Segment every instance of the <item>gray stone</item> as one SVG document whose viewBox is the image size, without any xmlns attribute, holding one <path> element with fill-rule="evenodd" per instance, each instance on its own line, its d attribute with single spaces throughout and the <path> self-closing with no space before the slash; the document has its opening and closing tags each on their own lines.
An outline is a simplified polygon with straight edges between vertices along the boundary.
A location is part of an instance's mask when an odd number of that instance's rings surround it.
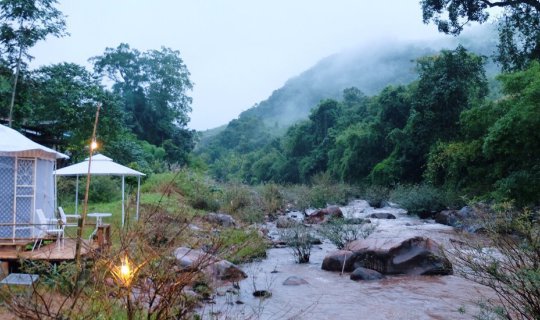
<svg viewBox="0 0 540 320">
<path fill-rule="evenodd" d="M 339 207 L 337 206 L 330 206 L 324 209 L 318 210 L 308 215 L 306 219 L 305 218 L 306 223 L 315 224 L 319 224 L 325 222 L 330 219 L 335 218 L 342 218 L 344 217 L 343 213 Z"/>
<path fill-rule="evenodd" d="M 198 270 L 215 279 L 229 281 L 238 281 L 248 277 L 240 268 L 228 261 L 220 259 L 203 251 L 184 247 L 179 247 L 174 251 L 174 255 L 179 262 L 180 266 L 187 269 L 193 269 Z"/>
<path fill-rule="evenodd" d="M 356 268 L 351 274 L 349 279 L 357 281 L 362 280 L 379 280 L 385 277 L 384 276 L 384 275 L 374 270 L 369 269 L 361 267 L 358 268 Z"/>
<path fill-rule="evenodd" d="M 384 241 L 382 246 L 367 240 L 357 240 L 350 243 L 347 247 L 354 252 L 350 259 L 354 268 L 362 267 L 378 271 L 383 274 L 427 275 L 447 275 L 453 273 L 452 265 L 445 255 L 441 247 L 431 239 L 423 237 L 414 237 L 402 239 L 392 239 L 392 241 Z"/>
<path fill-rule="evenodd" d="M 289 276 L 283 283 L 283 285 L 292 286 L 296 286 L 305 284 L 309 284 L 308 283 L 305 279 L 295 276 Z"/>
<path fill-rule="evenodd" d="M 377 213 L 373 213 L 367 217 L 370 217 L 368 218 L 385 219 L 396 219 L 395 215 L 394 215 L 391 213 L 379 212 L 375 212 Z"/>
<path fill-rule="evenodd" d="M 297 222 L 294 220 L 286 216 L 279 216 L 276 222 L 276 227 L 279 228 L 290 228 L 296 225 Z"/>
<path fill-rule="evenodd" d="M 342 270 L 346 272 L 350 272 L 354 270 L 353 266 L 354 260 L 350 259 L 353 255 L 353 251 L 343 250 L 338 250 L 327 255 L 324 259 L 321 268 L 327 271 L 334 271 L 341 272 Z"/>
<path fill-rule="evenodd" d="M 209 213 L 204 216 L 205 220 L 211 223 L 217 224 L 224 227 L 233 227 L 237 224 L 236 223 L 233 217 L 227 214 L 221 213 Z"/>
</svg>

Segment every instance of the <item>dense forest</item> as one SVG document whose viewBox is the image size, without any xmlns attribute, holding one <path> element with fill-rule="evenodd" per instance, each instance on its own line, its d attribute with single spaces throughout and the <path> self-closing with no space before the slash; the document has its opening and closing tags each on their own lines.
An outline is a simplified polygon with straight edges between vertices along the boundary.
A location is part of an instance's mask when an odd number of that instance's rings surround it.
<svg viewBox="0 0 540 320">
<path fill-rule="evenodd" d="M 345 89 L 341 100 L 329 99 L 321 101 L 311 112 L 309 118 L 290 127 L 282 137 L 269 139 L 255 117 L 231 122 L 224 133 L 220 135 L 219 145 L 229 151 L 226 158 L 218 158 L 212 165 L 213 174 L 223 179 L 237 178 L 253 183 L 273 181 L 283 183 L 307 183 L 314 175 L 326 172 L 339 181 L 390 186 L 400 183 L 427 183 L 465 193 L 474 196 L 489 195 L 500 199 L 515 199 L 523 203 L 536 202 L 538 192 L 539 166 L 539 139 L 534 128 L 540 119 L 535 97 L 539 93 L 540 65 L 534 61 L 525 70 L 501 75 L 497 78 L 502 84 L 502 97 L 496 100 L 487 99 L 488 85 L 483 67 L 485 59 L 459 47 L 454 50 L 445 50 L 436 55 L 417 59 L 418 80 L 406 85 L 385 87 L 378 95 L 368 97 L 356 88 Z M 237 143 L 244 137 L 257 137 L 249 140 L 251 145 Z M 210 157 L 215 148 L 207 148 L 203 156 Z"/>
<path fill-rule="evenodd" d="M 227 125 L 203 137 L 193 154 L 199 135 L 188 128 L 192 85 L 189 72 L 178 51 L 167 47 L 142 52 L 123 43 L 114 48 L 106 48 L 101 56 L 89 57 L 93 70 L 71 63 L 61 63 L 30 70 L 29 48 L 49 37 L 67 36 L 65 18 L 52 0 L 40 0 L 31 2 L 0 1 L 1 16 L 0 41 L 0 119 L 36 140 L 64 151 L 75 161 L 84 159 L 97 102 L 104 104 L 99 121 L 98 140 L 105 141 L 103 152 L 120 162 L 148 173 L 163 171 L 176 166 L 189 165 L 207 169 L 217 179 L 227 181 L 234 180 L 254 184 L 270 182 L 287 183 L 309 183 L 315 176 L 323 174 L 336 181 L 358 184 L 394 187 L 400 184 L 427 184 L 462 195 L 499 200 L 513 200 L 522 205 L 538 202 L 540 173 L 539 104 L 540 49 L 539 3 L 535 1 L 500 2 L 451 0 L 441 1 L 421 0 L 424 23 L 435 23 L 442 33 L 460 35 L 465 21 L 486 23 L 490 7 L 504 8 L 498 22 L 497 43 L 458 38 L 464 44 L 442 49 L 448 44 L 431 46 L 423 45 L 385 51 L 371 50 L 362 55 L 336 56 L 324 59 L 317 66 L 288 81 L 286 85 Z"/>
</svg>

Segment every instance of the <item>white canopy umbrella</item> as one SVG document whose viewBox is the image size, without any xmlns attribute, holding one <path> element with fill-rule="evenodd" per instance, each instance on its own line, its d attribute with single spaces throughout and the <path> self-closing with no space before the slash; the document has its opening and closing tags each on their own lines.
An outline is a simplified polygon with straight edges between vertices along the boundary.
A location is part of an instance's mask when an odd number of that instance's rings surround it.
<svg viewBox="0 0 540 320">
<path fill-rule="evenodd" d="M 112 159 L 100 154 L 92 156 L 92 163 L 90 169 L 90 175 L 105 175 L 122 176 L 122 226 L 124 225 L 125 217 L 125 176 L 137 176 L 138 178 L 137 200 L 136 209 L 136 217 L 138 220 L 139 214 L 140 190 L 140 177 L 146 175 L 142 173 L 114 162 Z M 88 175 L 89 159 L 88 157 L 85 161 L 57 170 L 53 173 L 57 176 L 77 176 L 76 191 L 76 213 L 78 213 L 78 182 L 79 176 L 84 176 Z"/>
</svg>

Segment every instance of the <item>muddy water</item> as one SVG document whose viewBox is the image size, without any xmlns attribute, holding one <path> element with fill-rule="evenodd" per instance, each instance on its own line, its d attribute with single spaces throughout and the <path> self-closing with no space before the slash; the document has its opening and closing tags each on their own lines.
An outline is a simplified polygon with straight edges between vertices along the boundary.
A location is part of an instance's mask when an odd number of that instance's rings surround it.
<svg viewBox="0 0 540 320">
<path fill-rule="evenodd" d="M 272 319 L 471 319 L 478 311 L 475 302 L 493 295 L 487 288 L 465 280 L 457 276 L 392 276 L 380 281 L 362 282 L 355 282 L 349 279 L 349 274 L 341 274 L 321 270 L 321 264 L 325 256 L 336 249 L 333 245 L 325 241 L 322 245 L 314 246 L 309 264 L 296 264 L 287 248 L 269 250 L 267 260 L 241 266 L 249 274 L 249 278 L 240 283 L 240 291 L 236 294 L 226 293 L 217 299 L 217 304 L 206 307 L 219 319 L 241 319 L 249 318 Z M 371 219 L 378 224 L 377 231 L 369 237 L 382 246 L 387 242 L 406 236 L 421 235 L 429 237 L 444 245 L 449 245 L 450 239 L 458 237 L 451 228 L 432 222 L 426 223 L 415 218 L 407 216 L 402 209 L 385 208 L 378 211 L 392 213 L 398 217 L 394 220 Z M 356 202 L 342 209 L 348 217 L 365 217 L 376 210 L 361 202 Z M 283 281 L 291 276 L 299 276 L 309 283 L 297 286 L 284 286 Z M 256 298 L 251 294 L 255 290 L 268 290 L 272 292 L 272 297 L 264 299 Z M 227 288 L 222 288 L 221 295 Z"/>
</svg>

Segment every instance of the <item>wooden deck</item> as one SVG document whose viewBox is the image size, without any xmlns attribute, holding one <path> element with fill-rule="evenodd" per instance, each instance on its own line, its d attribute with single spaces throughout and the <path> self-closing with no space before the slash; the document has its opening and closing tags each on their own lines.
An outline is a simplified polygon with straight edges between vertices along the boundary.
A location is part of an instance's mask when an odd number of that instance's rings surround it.
<svg viewBox="0 0 540 320">
<path fill-rule="evenodd" d="M 28 244 L 33 244 L 33 241 L 29 243 L 23 244 L 16 246 L 11 244 L 2 246 L 0 242 L 0 260 L 16 260 L 20 259 L 39 260 L 62 261 L 71 260 L 75 260 L 75 255 L 76 239 L 66 238 L 65 237 L 63 245 L 55 241 L 41 246 L 33 251 L 27 250 L 21 250 L 21 245 L 23 249 Z M 84 256 L 88 254 L 92 251 L 98 248 L 97 243 L 82 239 L 81 256 Z"/>
</svg>

